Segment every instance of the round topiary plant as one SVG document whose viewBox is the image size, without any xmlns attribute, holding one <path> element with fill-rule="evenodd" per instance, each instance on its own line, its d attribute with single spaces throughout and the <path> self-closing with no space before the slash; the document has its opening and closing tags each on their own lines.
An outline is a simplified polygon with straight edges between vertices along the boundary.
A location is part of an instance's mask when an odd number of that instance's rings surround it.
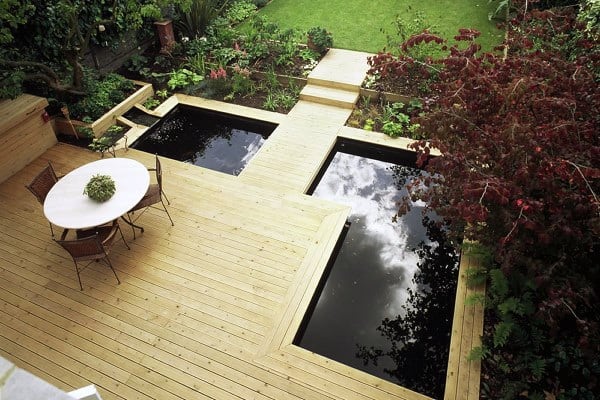
<svg viewBox="0 0 600 400">
<path fill-rule="evenodd" d="M 116 189 L 114 180 L 110 176 L 98 174 L 94 175 L 86 185 L 83 193 L 93 200 L 98 202 L 102 202 L 106 201 L 112 197 Z"/>
<path fill-rule="evenodd" d="M 307 47 L 318 52 L 319 54 L 323 55 L 329 48 L 333 46 L 333 37 L 331 33 L 324 28 L 318 27 L 312 27 L 307 32 Z"/>
</svg>

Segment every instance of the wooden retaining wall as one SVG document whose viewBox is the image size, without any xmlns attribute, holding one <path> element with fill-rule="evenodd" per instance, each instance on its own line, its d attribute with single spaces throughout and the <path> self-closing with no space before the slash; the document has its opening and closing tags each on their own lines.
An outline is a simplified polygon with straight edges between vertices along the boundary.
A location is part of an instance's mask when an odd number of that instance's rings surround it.
<svg viewBox="0 0 600 400">
<path fill-rule="evenodd" d="M 44 118 L 45 108 L 48 104 L 47 99 L 27 94 L 24 94 L 13 100 L 5 100 L 0 102 L 0 183 L 8 179 L 57 143 L 54 131 L 50 123 Z"/>
</svg>

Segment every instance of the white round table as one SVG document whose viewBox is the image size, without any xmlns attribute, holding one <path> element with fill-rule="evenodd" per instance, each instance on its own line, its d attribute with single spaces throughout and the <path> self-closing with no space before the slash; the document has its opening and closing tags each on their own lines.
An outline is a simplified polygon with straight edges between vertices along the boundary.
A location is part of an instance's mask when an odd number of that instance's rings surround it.
<svg viewBox="0 0 600 400">
<path fill-rule="evenodd" d="M 149 173 L 145 166 L 137 161 L 125 158 L 106 158 L 86 164 L 72 171 L 60 179 L 49 192 L 44 203 L 44 213 L 47 219 L 53 224 L 66 229 L 82 229 L 102 225 L 123 216 L 141 200 L 149 187 L 150 179 Z M 90 178 L 97 174 L 108 175 L 112 177 L 115 182 L 116 190 L 114 195 L 108 200 L 104 202 L 97 202 L 82 193 Z"/>
</svg>

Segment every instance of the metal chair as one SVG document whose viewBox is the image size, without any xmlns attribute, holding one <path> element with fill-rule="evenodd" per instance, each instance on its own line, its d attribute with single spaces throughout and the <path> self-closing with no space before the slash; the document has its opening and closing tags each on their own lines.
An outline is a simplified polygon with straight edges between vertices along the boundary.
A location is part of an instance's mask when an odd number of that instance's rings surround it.
<svg viewBox="0 0 600 400">
<path fill-rule="evenodd" d="M 160 202 L 170 221 L 173 227 L 174 223 L 169 213 L 163 200 L 163 196 L 164 198 L 170 206 L 170 202 L 163 190 L 162 179 L 162 169 L 160 161 L 157 155 L 155 155 L 156 168 L 149 168 L 148 171 L 155 171 L 157 183 L 150 185 L 145 195 L 128 213 L 129 222 L 133 230 L 134 238 L 135 240 L 135 222 L 147 209 Z M 132 216 L 138 210 L 142 210 L 134 220 Z"/>
<path fill-rule="evenodd" d="M 48 166 L 43 169 L 31 182 L 31 183 L 25 187 L 35 196 L 39 203 L 43 205 L 47 195 L 58 179 L 53 167 L 49 161 Z M 52 223 L 48 222 L 50 226 L 52 237 L 54 237 Z"/>
<path fill-rule="evenodd" d="M 92 262 L 102 260 L 112 269 L 119 285 L 120 281 L 112 264 L 109 257 L 109 253 L 115 241 L 117 232 L 119 232 L 123 241 L 129 250 L 130 248 L 126 242 L 118 223 L 115 219 L 110 225 L 106 225 L 86 230 L 77 230 L 77 239 L 71 240 L 65 240 L 67 232 L 65 231 L 60 240 L 55 241 L 60 245 L 72 256 L 75 266 L 81 291 L 83 288 L 80 276 L 80 272 L 87 268 Z M 88 261 L 90 262 L 80 269 L 78 262 Z"/>
</svg>

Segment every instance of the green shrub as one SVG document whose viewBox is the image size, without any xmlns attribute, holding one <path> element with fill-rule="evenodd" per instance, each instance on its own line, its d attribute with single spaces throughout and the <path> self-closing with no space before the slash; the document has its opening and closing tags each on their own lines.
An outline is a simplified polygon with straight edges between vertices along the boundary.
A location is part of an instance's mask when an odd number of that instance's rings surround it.
<svg viewBox="0 0 600 400">
<path fill-rule="evenodd" d="M 190 39 L 195 39 L 200 37 L 206 33 L 207 28 L 218 16 L 221 12 L 223 8 L 229 1 L 225 1 L 223 5 L 220 0 L 193 0 L 189 12 L 181 13 L 180 19 L 175 22 L 175 27 L 181 35 Z"/>
<path fill-rule="evenodd" d="M 124 66 L 128 71 L 142 75 L 148 71 L 148 65 L 149 61 L 148 58 L 142 55 L 136 54 L 129 58 L 124 64 Z"/>
<path fill-rule="evenodd" d="M 184 88 L 188 86 L 197 84 L 201 82 L 204 78 L 204 77 L 184 68 L 170 72 L 170 78 L 167 83 L 170 90 L 174 90 L 180 88 Z"/>
<path fill-rule="evenodd" d="M 321 54 L 328 50 L 329 48 L 333 46 L 333 35 L 324 28 L 320 27 L 312 27 L 307 32 L 307 46 Z"/>
<path fill-rule="evenodd" d="M 135 84 L 131 81 L 118 74 L 112 73 L 106 75 L 102 80 L 94 73 L 90 71 L 86 74 L 84 85 L 87 95 L 81 100 L 74 104 L 69 104 L 70 113 L 72 118 L 83 120 L 85 116 L 94 121 L 99 118 L 113 107 L 125 99 L 132 93 L 135 88 Z"/>
<path fill-rule="evenodd" d="M 257 7 L 252 1 L 246 0 L 240 0 L 235 2 L 227 9 L 225 13 L 225 17 L 230 23 L 235 24 L 243 21 L 256 13 Z"/>
</svg>

